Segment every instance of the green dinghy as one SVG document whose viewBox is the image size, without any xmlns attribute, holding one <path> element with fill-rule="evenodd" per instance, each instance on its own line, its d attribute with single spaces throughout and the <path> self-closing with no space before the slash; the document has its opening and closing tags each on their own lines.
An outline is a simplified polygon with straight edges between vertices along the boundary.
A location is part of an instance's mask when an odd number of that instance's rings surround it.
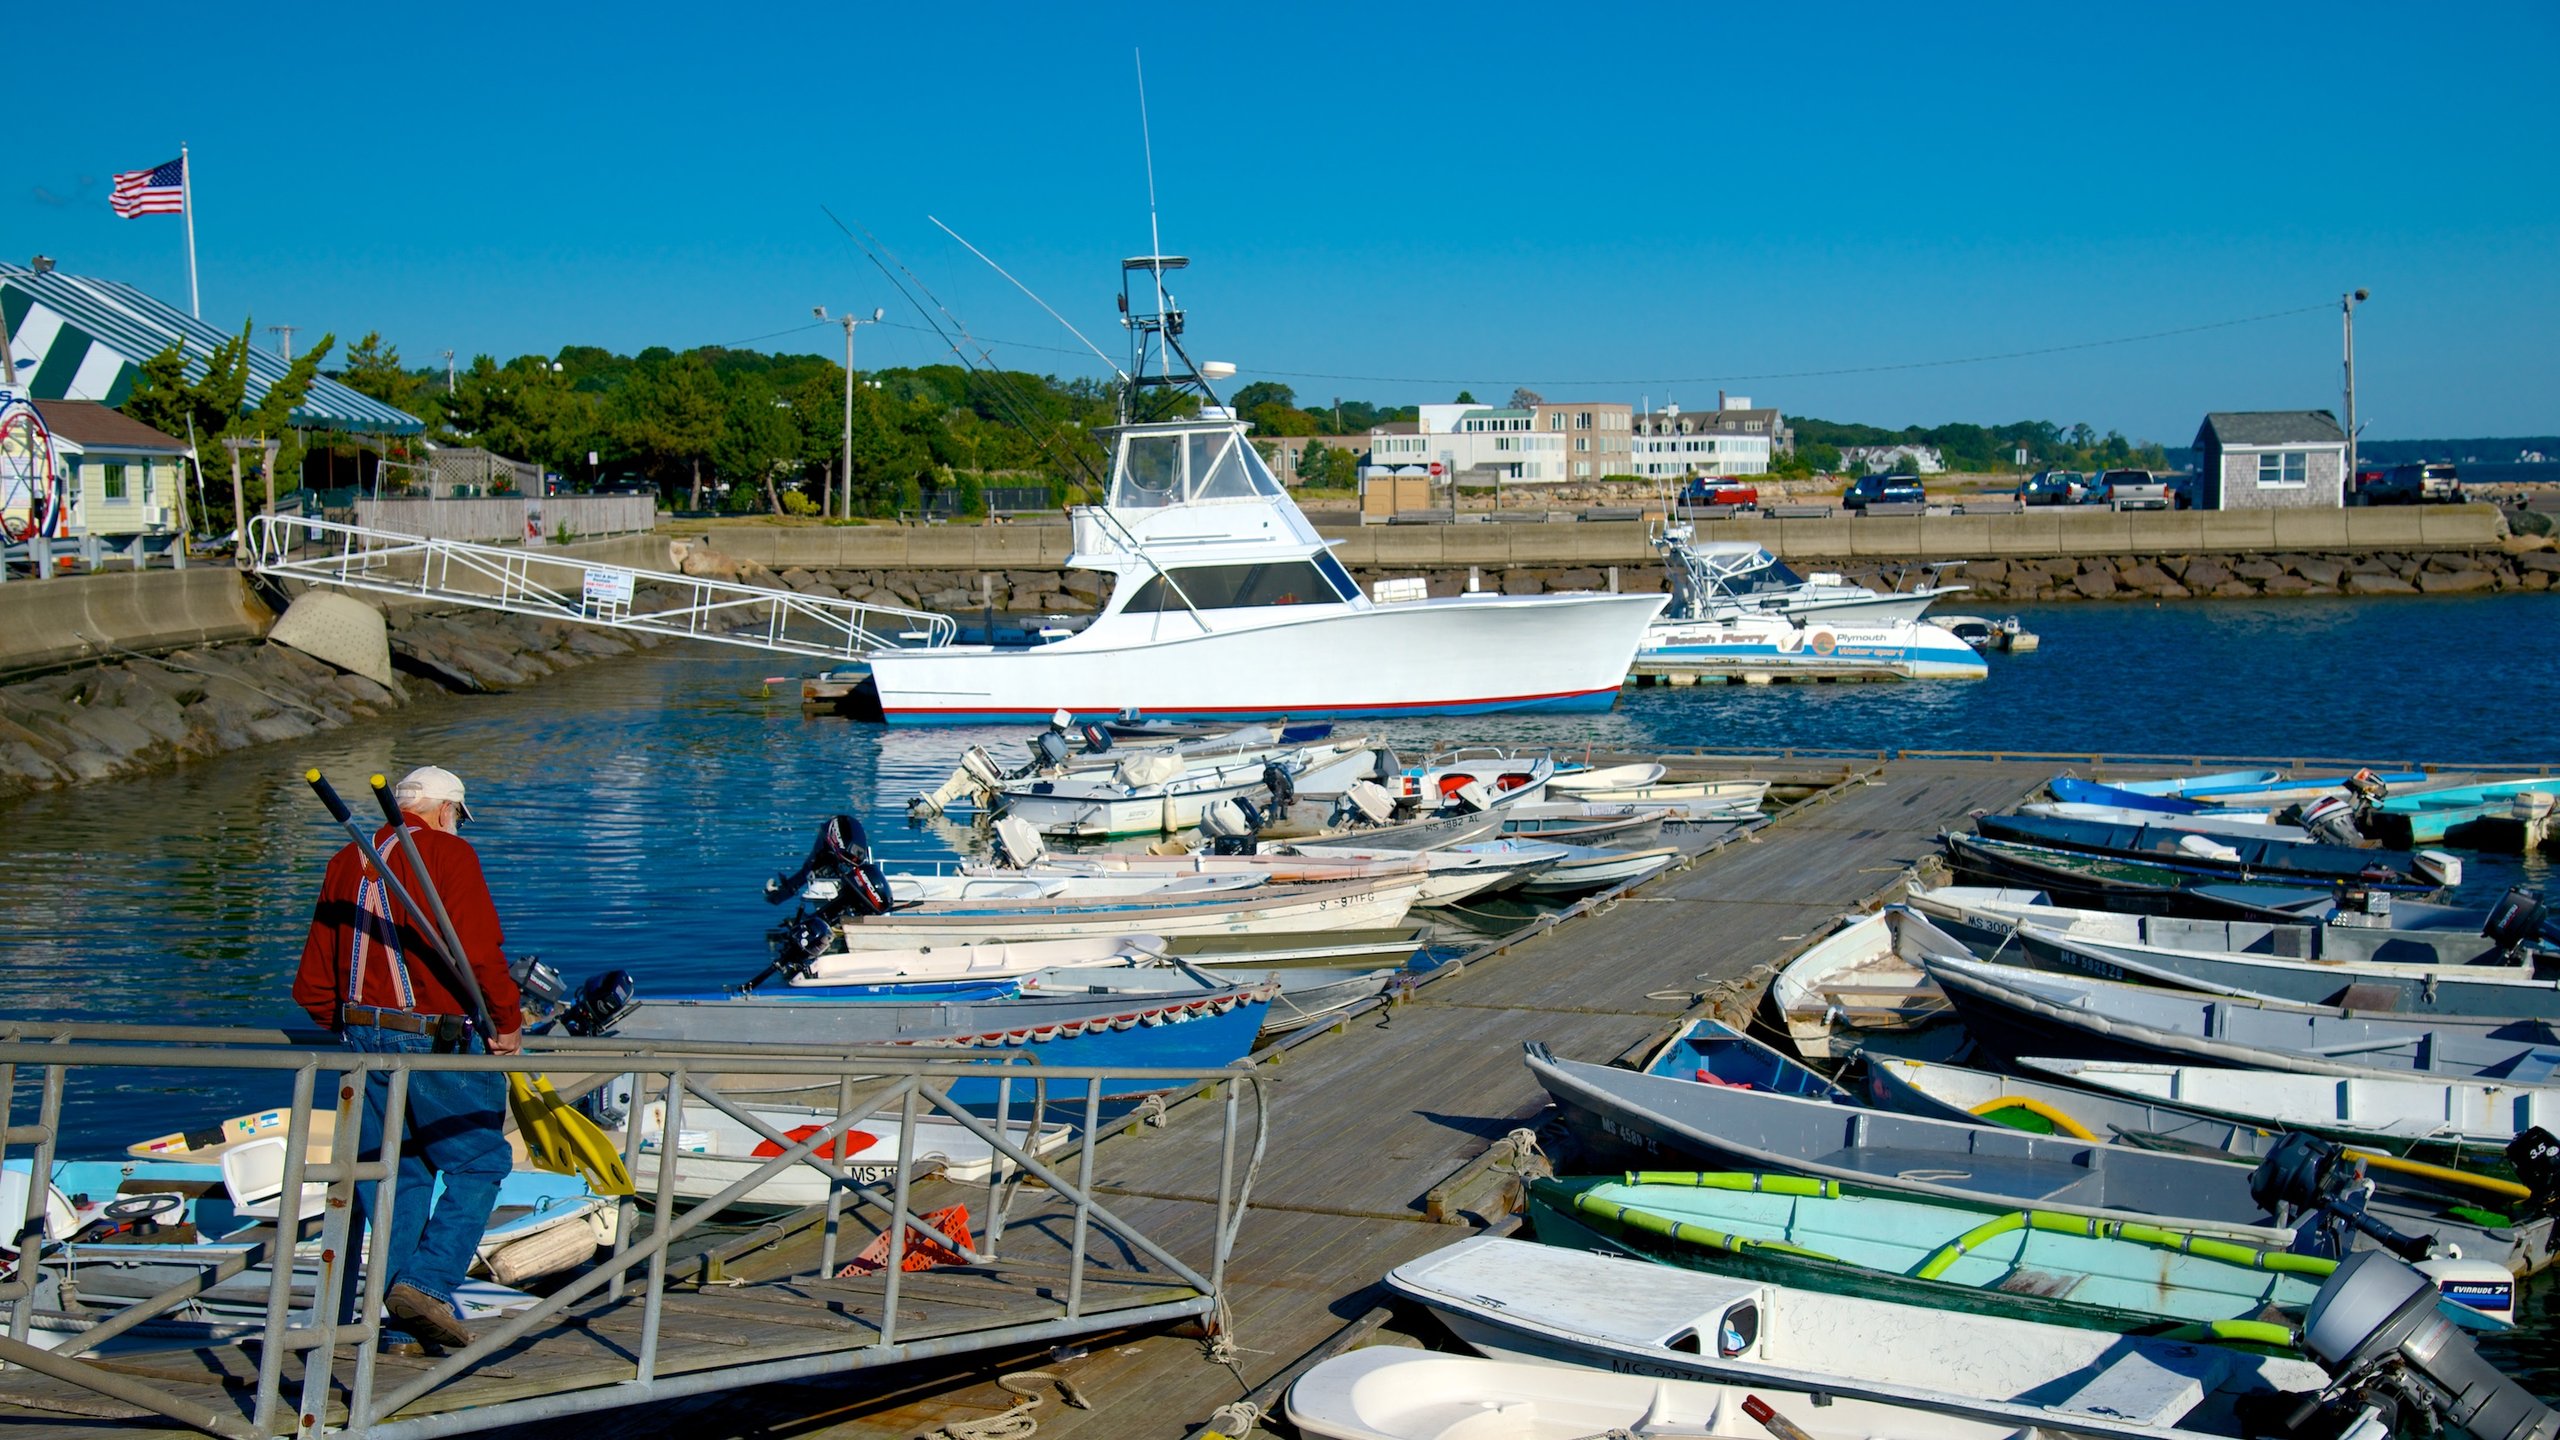
<svg viewBox="0 0 2560 1440">
<path fill-rule="evenodd" d="M 2079 1215 L 1928 1200 L 1804 1177 L 1733 1172 L 1636 1172 L 1624 1176 L 1537 1180 L 1529 1188 L 1534 1233 L 1545 1243 L 1859 1297 L 2129 1334 L 2208 1341 L 2279 1353 L 2296 1353 L 2295 1323 L 2337 1262 L 2193 1233 Z M 2503 1323 L 2449 1301 L 2438 1309 L 2466 1329 L 2504 1329 Z"/>
</svg>

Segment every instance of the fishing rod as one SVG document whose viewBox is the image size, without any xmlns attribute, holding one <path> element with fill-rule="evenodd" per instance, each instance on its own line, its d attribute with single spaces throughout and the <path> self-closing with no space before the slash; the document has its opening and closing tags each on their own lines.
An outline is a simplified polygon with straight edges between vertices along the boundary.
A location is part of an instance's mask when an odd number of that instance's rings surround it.
<svg viewBox="0 0 2560 1440">
<path fill-rule="evenodd" d="M 321 771 L 316 768 L 307 770 L 304 777 L 336 822 L 346 830 L 358 850 L 426 942 L 430 955 L 445 967 L 471 1010 L 467 1020 L 486 1043 L 497 1037 L 476 978 L 458 944 L 449 955 L 435 923 L 392 870 L 371 836 L 367 834 Z M 422 885 L 433 895 L 432 883 L 394 804 L 390 805 L 393 826 Z M 377 793 L 387 796 L 381 775 L 373 777 Z M 437 915 L 444 913 L 440 899 L 436 899 Z"/>
</svg>

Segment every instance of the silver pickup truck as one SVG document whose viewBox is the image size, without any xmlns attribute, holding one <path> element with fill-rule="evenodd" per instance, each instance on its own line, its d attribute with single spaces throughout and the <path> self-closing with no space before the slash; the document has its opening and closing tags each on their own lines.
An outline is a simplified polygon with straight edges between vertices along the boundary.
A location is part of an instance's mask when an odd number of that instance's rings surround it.
<svg viewBox="0 0 2560 1440">
<path fill-rule="evenodd" d="M 2098 492 L 2112 509 L 2172 509 L 2175 503 L 2169 483 L 2144 469 L 2113 469 L 2104 472 L 2099 481 Z"/>
</svg>

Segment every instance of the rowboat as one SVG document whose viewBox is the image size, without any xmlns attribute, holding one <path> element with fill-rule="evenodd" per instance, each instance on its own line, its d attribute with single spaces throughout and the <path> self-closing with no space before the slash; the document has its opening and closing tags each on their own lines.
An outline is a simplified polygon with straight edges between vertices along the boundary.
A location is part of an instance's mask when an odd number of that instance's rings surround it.
<svg viewBox="0 0 2560 1440">
<path fill-rule="evenodd" d="M 2426 1203 L 2403 1202 L 2418 1210 L 2447 1200 L 2473 1207 L 2516 1208 L 2530 1204 L 2530 1190 L 2510 1180 L 2502 1153 L 2513 1131 L 2474 1145 L 2466 1155 L 2448 1135 L 2441 1143 L 2413 1144 L 2423 1133 L 2414 1129 L 2391 1136 L 2315 1122 L 2319 1112 L 2309 1103 L 2296 1107 L 2302 1120 L 2252 1121 L 2216 1114 L 2133 1092 L 2104 1093 L 2042 1079 L 1996 1074 L 1950 1064 L 1921 1062 L 1871 1054 L 1861 1055 L 1853 1084 L 1859 1099 L 1875 1108 L 1966 1123 L 1993 1122 L 2019 1129 L 2255 1163 L 2271 1153 L 2287 1131 L 2303 1130 L 2358 1147 L 2370 1177 L 2385 1190 L 2428 1197 Z M 2335 1088 L 2337 1083 L 2259 1072 L 2221 1071 L 2235 1090 L 2253 1083 L 2280 1087 L 2286 1082 Z M 2057 1077 L 2079 1079 L 2067 1068 L 2084 1062 L 2024 1060 L 2029 1069 L 2049 1065 Z"/>
<path fill-rule="evenodd" d="M 2041 891 L 1963 886 L 1928 887 L 1909 885 L 1905 901 L 1985 960 L 2012 944 L 2019 925 L 2033 924 L 2091 942 L 2120 942 L 2250 954 L 2304 961 L 2346 964 L 2471 966 L 2503 961 L 2511 941 L 2482 934 L 2493 918 L 2485 911 L 2404 904 L 2390 905 L 2377 914 L 2335 909 L 2289 921 L 2206 919 L 2123 913 L 2053 905 Z"/>
<path fill-rule="evenodd" d="M 2015 932 L 2026 960 L 2038 969 L 2225 995 L 2406 1014 L 2560 1019 L 2560 981 L 2535 979 L 2530 963 L 2438 964 L 2348 963 L 2090 937 L 2029 923 Z"/>
<path fill-rule="evenodd" d="M 994 1172 L 999 1154 L 992 1144 L 954 1120 L 927 1112 L 916 1119 L 911 1146 L 903 1140 L 900 1118 L 893 1114 L 868 1115 L 815 1151 L 817 1158 L 841 1162 L 852 1182 L 882 1185 L 897 1179 L 903 1152 L 911 1163 L 910 1182 L 931 1174 L 953 1182 L 984 1181 Z M 682 1110 L 675 1138 L 673 1188 L 678 1197 L 699 1200 L 716 1196 L 784 1152 L 784 1146 L 711 1104 L 695 1099 Z M 766 1179 L 733 1203 L 740 1207 L 790 1209 L 824 1203 L 831 1185 L 827 1176 L 808 1165 L 793 1165 Z M 643 1194 L 654 1190 L 668 1149 L 665 1101 L 656 1099 L 643 1105 L 635 1118 L 640 1134 L 630 1173 Z M 831 1127 L 840 1113 L 831 1108 L 760 1104 L 740 1107 L 794 1145 Z M 1071 1126 L 1044 1124 L 1035 1138 L 1027 1124 L 1017 1119 L 1006 1126 L 1006 1141 L 1037 1156 L 1052 1153 L 1074 1138 Z"/>
<path fill-rule="evenodd" d="M 1635 849 L 1572 845 L 1548 846 L 1566 854 L 1528 875 L 1518 888 L 1523 894 L 1552 897 L 1587 893 L 1635 882 L 1664 870 L 1682 858 L 1678 847 L 1666 845 Z M 1509 840 L 1494 843 L 1509 845 L 1533 845 L 1541 842 Z"/>
<path fill-rule="evenodd" d="M 1374 929 L 1231 936 L 1197 935 L 1166 938 L 1167 954 L 1196 966 L 1215 969 L 1260 970 L 1299 966 L 1342 966 L 1403 968 L 1424 946 L 1425 926 L 1404 925 Z"/>
<path fill-rule="evenodd" d="M 2439 778 L 2422 771 L 2378 771 L 2367 769 L 2354 772 L 2282 777 L 2266 783 L 2221 785 L 2184 789 L 2180 794 L 2218 806 L 2272 808 L 2301 803 L 2329 793 L 2343 793 L 2357 780 L 2377 781 L 2390 788 L 2436 784 Z"/>
<path fill-rule="evenodd" d="M 1638 845 L 1658 838 L 1664 825 L 1675 818 L 1675 811 L 1667 806 L 1650 806 L 1635 802 L 1559 802 L 1549 801 L 1503 807 L 1503 835 L 1573 844 L 1603 844 Z"/>
<path fill-rule="evenodd" d="M 2560 1087 L 2366 1075 L 2345 1078 L 2225 1067 L 2018 1056 L 2014 1064 L 2089 1090 L 2257 1127 L 2304 1130 L 2355 1143 L 2398 1150 L 2458 1147 L 2467 1163 L 2500 1169 L 2504 1150 L 2515 1135 L 2534 1126 L 2560 1131 Z"/>
<path fill-rule="evenodd" d="M 2504 849 L 2523 848 L 2505 842 L 2506 836 L 2489 832 L 2522 832 L 2526 817 L 2551 810 L 2547 797 L 2538 803 L 2528 797 L 2560 795 L 2560 775 L 2387 795 L 2373 806 L 2369 823 L 2378 837 L 2390 843 L 2413 846 L 2459 840 Z"/>
<path fill-rule="evenodd" d="M 2274 1211 L 2252 1194 L 2249 1166 L 2218 1159 L 2024 1131 L 1992 1123 L 1948 1121 L 1860 1108 L 1848 1097 L 1809 1096 L 1687 1080 L 1556 1059 L 1533 1041 L 1527 1048 L 1528 1065 L 1578 1137 L 1600 1155 L 1629 1155 L 1651 1169 L 1672 1158 L 1720 1170 L 1781 1171 L 1912 1195 L 2196 1231 L 2275 1248 L 2340 1245 L 2321 1217 Z M 2435 1206 L 2417 1207 L 2379 1196 L 2366 1212 L 2407 1233 L 2430 1233 L 2521 1274 L 2547 1262 L 2548 1219 L 2495 1227 L 2442 1217 Z"/>
<path fill-rule="evenodd" d="M 1756 814 L 1761 809 L 1769 783 L 1762 781 L 1728 780 L 1698 780 L 1694 781 L 1664 781 L 1588 788 L 1575 792 L 1575 798 L 1587 802 L 1676 807 L 1690 817 Z"/>
<path fill-rule="evenodd" d="M 1747 1385 L 1670 1380 L 1553 1364 L 1529 1364 L 1380 1345 L 1335 1356 L 1310 1368 L 1288 1392 L 1287 1414 L 1301 1434 L 1326 1440 L 1580 1440 L 1611 1435 L 1767 1440 L 1769 1432 L 1745 1408 L 1754 1403 L 1772 1407 L 1814 1440 L 2029 1440 L 2030 1432 L 2014 1423 L 1969 1420 L 1913 1407 L 1825 1396 L 1819 1401 L 1773 1389 L 1762 1398 Z"/>
<path fill-rule="evenodd" d="M 2115 825 L 2153 826 L 2194 833 L 2301 841 L 2310 838 L 2301 826 L 2276 823 L 2271 813 L 2242 811 L 2225 814 L 2215 811 L 2170 814 L 2144 808 L 2097 803 L 2056 801 L 2027 803 L 2018 808 L 2023 815 Z"/>
<path fill-rule="evenodd" d="M 1951 867 L 1962 879 L 1979 886 L 2039 890 L 2061 903 L 2139 913 L 2298 922 L 2309 914 L 2326 914 L 2336 909 L 2342 887 L 2294 882 L 2264 883 L 2197 872 L 2167 864 L 2118 858 L 2062 848 L 2001 841 L 1984 836 L 1949 832 L 1939 836 Z"/>
<path fill-rule="evenodd" d="M 1540 799 L 1555 776 L 1555 762 L 1543 756 L 1530 757 L 1498 755 L 1482 758 L 1464 752 L 1454 757 L 1436 757 L 1422 766 L 1405 768 L 1382 781 L 1390 798 L 1400 807 L 1433 810 L 1462 801 L 1479 809 L 1498 803 L 1524 803 Z"/>
<path fill-rule="evenodd" d="M 2152 780 L 2123 780 L 2111 782 L 2115 788 L 2151 796 L 2187 797 L 2259 789 L 2283 782 L 2285 772 L 2275 769 L 2247 769 L 2194 776 Z"/>
<path fill-rule="evenodd" d="M 1622 1177 L 1534 1179 L 1528 1188 L 1533 1229 L 1541 1242 L 1830 1293 L 2130 1335 L 2169 1334 L 2294 1354 L 2294 1324 L 2337 1262 L 2146 1224 L 2116 1224 L 2029 1209 L 1922 1198 L 1786 1174 L 1644 1171 Z M 2447 1299 L 2448 1318 L 2478 1328 L 2506 1328 L 2504 1322 Z"/>
<path fill-rule="evenodd" d="M 2560 1061 L 2560 1036 L 2549 1021 L 2449 1016 L 2416 1017 L 2193 993 L 1933 956 L 1923 962 L 1979 1042 L 1997 1055 L 2058 1054 L 2078 1058 L 2217 1065 L 2347 1077 L 2372 1074 L 2539 1085 L 2553 1083 Z"/>
<path fill-rule="evenodd" d="M 1785 962 L 1769 986 L 1768 996 L 1798 1053 L 1813 1060 L 1843 1055 L 1863 1038 L 1881 1032 L 1907 1032 L 1950 1018 L 1945 999 L 1919 966 L 1919 956 L 1931 950 L 1965 952 L 1962 944 L 1910 909 L 1895 905 L 1872 915 L 1848 917 L 1833 931 Z"/>
<path fill-rule="evenodd" d="M 1560 795 L 1577 796 L 1585 792 L 1645 786 L 1660 781 L 1666 772 L 1665 767 L 1657 763 L 1632 763 L 1596 768 L 1559 769 L 1550 779 L 1548 789 Z"/>
<path fill-rule="evenodd" d="M 1141 896 L 1118 901 L 1076 902 L 1025 901 L 931 903 L 878 915 L 845 916 L 836 924 L 841 949 L 890 949 L 1006 938 L 1010 935 L 1046 938 L 1092 938 L 1144 933 L 1157 935 L 1244 934 L 1372 928 L 1397 924 L 1417 901 L 1423 876 L 1404 874 L 1175 899 Z"/>
<path fill-rule="evenodd" d="M 1494 1237 L 1474 1237 L 1398 1266 L 1386 1277 L 1390 1290 L 1428 1309 L 1468 1346 L 1493 1357 L 1752 1386 L 1930 1409 L 1980 1420 L 2118 1440 L 2239 1434 L 2234 1408 L 2241 1396 L 2272 1391 L 2309 1398 L 2328 1384 L 2327 1372 L 2305 1360 L 1842 1296 Z"/>
<path fill-rule="evenodd" d="M 1279 987 L 1263 982 L 1136 1001 L 1125 995 L 1084 996 L 1057 994 L 988 1001 L 828 1004 L 822 991 L 780 996 L 753 993 L 641 999 L 610 1028 L 615 1038 L 812 1048 L 839 1055 L 850 1049 L 884 1047 L 912 1058 L 986 1063 L 988 1074 L 951 1083 L 954 1103 L 977 1108 L 997 1104 L 1001 1076 L 1027 1072 L 994 1068 L 1034 1059 L 1051 1066 L 1183 1070 L 1206 1074 L 1245 1056 L 1259 1032 Z M 1145 1093 L 1168 1083 L 1130 1078 L 1105 1084 L 1106 1099 Z"/>
<path fill-rule="evenodd" d="M 1425 872 L 1417 905 L 1434 906 L 1453 904 L 1476 896 L 1518 888 L 1553 866 L 1570 859 L 1575 848 L 1529 840 L 1500 839 L 1469 842 L 1419 853 Z M 1288 848 L 1299 854 L 1350 861 L 1393 858 L 1403 853 L 1344 844 L 1314 845 L 1294 844 Z"/>
<path fill-rule="evenodd" d="M 2207 837 L 2162 825 L 2123 825 L 2029 816 L 1986 815 L 1975 818 L 1976 831 L 1987 838 L 2158 865 L 2178 873 L 2230 880 L 2276 879 L 2292 883 L 2428 892 L 2459 880 L 2459 861 L 2436 853 L 2371 850 L 2309 842 L 2222 835 Z"/>
<path fill-rule="evenodd" d="M 2176 794 L 2146 791 L 2129 784 L 2107 784 L 2065 775 L 2056 777 L 2046 783 L 2047 792 L 2058 802 L 2095 804 L 2167 814 L 2195 814 L 2216 808 Z"/>
<path fill-rule="evenodd" d="M 1011 901 L 1037 902 L 1192 897 L 1250 890 L 1270 877 L 1241 868 L 1223 873 L 1101 873 L 1042 868 L 981 874 L 905 871 L 889 873 L 891 899 L 903 905 L 955 902 L 992 903 Z M 823 880 L 812 889 L 810 899 L 825 899 Z"/>
<path fill-rule="evenodd" d="M 1011 980 L 1052 969 L 1137 964 L 1164 959 L 1167 944 L 1160 936 L 1132 934 L 1097 938 L 998 940 L 975 944 L 829 952 L 814 958 L 794 984 L 829 987 L 876 987 L 927 983 L 958 984 Z"/>
</svg>

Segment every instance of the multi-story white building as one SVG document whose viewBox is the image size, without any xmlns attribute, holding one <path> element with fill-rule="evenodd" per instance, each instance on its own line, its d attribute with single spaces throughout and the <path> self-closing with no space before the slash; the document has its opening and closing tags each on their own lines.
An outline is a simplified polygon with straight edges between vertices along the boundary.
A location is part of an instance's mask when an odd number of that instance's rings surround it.
<svg viewBox="0 0 2560 1440">
<path fill-rule="evenodd" d="M 1431 464 L 1441 465 L 1440 476 L 1466 483 L 1552 482 L 1566 479 L 1567 434 L 1539 430 L 1531 410 L 1459 404 L 1420 405 L 1417 423 L 1380 426 L 1371 432 L 1370 461 L 1362 470 L 1363 479 L 1376 475 L 1429 475 Z"/>
<path fill-rule="evenodd" d="M 1769 473 L 1779 433 L 1775 422 L 1752 423 L 1776 412 L 1753 410 L 1747 397 L 1727 397 L 1721 410 L 1686 414 L 1676 404 L 1635 417 L 1632 444 L 1634 473 L 1647 478 L 1679 478 L 1694 475 L 1756 475 Z"/>
</svg>

